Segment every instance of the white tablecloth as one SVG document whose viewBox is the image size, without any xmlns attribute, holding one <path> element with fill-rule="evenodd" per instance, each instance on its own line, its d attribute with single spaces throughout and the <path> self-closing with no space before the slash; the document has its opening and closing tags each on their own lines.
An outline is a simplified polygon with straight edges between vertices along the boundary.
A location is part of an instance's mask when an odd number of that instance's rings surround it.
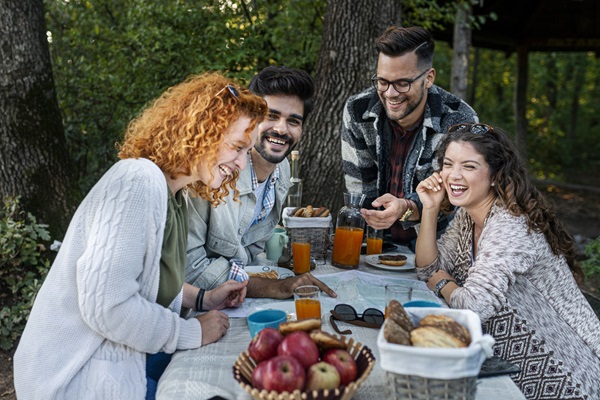
<svg viewBox="0 0 600 400">
<path fill-rule="evenodd" d="M 162 400 L 180 399 L 181 400 L 192 399 L 196 400 L 207 399 L 217 396 L 227 399 L 252 399 L 240 386 L 233 377 L 232 367 L 239 354 L 245 351 L 251 339 L 245 318 L 230 318 L 230 328 L 225 336 L 217 342 L 197 349 L 176 352 L 159 382 L 157 394 L 157 399 Z M 477 385 L 477 399 L 486 400 L 511 400 L 524 399 L 523 395 L 508 376 L 500 376 L 491 378 L 479 379 Z M 385 374 L 377 362 L 370 375 L 356 394 L 354 399 L 384 399 Z M 380 358 L 376 342 L 378 330 L 342 324 L 339 329 L 351 328 L 352 334 L 348 336 L 369 347 L 376 359 Z M 372 267 L 361 260 L 359 271 L 380 275 L 416 279 L 415 271 L 393 272 Z M 343 271 L 328 264 L 316 266 L 315 275 L 327 274 Z M 335 333 L 327 318 L 323 319 L 323 330 Z M 264 303 L 274 301 L 271 299 L 264 299 Z M 358 313 L 363 311 L 357 306 Z M 341 297 L 340 303 L 346 301 Z M 323 310 L 327 315 L 329 310 Z"/>
</svg>

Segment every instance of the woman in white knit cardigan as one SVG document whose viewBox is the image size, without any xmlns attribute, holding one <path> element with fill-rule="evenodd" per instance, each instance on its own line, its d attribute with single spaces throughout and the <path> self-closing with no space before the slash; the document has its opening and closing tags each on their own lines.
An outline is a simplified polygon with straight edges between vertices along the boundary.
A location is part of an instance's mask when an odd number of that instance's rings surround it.
<svg viewBox="0 0 600 400">
<path fill-rule="evenodd" d="M 245 283 L 230 281 L 211 291 L 204 292 L 184 283 L 187 229 L 186 200 L 188 190 L 218 205 L 234 186 L 239 170 L 245 167 L 247 152 L 256 141 L 257 125 L 268 112 L 264 100 L 243 89 L 237 89 L 218 73 L 197 75 L 169 89 L 130 123 L 120 148 L 119 160 L 94 186 L 76 211 L 55 261 L 37 297 L 14 358 L 14 375 L 17 398 L 23 399 L 144 399 L 146 392 L 146 355 L 195 348 L 215 341 L 224 335 L 229 325 L 227 315 L 217 310 L 240 305 L 245 296 Z M 182 317 L 182 307 L 208 312 L 187 320 Z"/>
<path fill-rule="evenodd" d="M 450 127 L 439 147 L 438 162 L 440 170 L 419 184 L 417 191 L 423 207 L 416 247 L 417 275 L 453 308 L 470 309 L 481 317 L 484 332 L 492 335 L 496 340 L 494 348 L 495 355 L 519 365 L 522 372 L 510 375 L 527 399 L 600 399 L 600 322 L 578 287 L 577 282 L 583 275 L 575 259 L 574 242 L 556 216 L 554 209 L 529 179 L 525 167 L 506 132 L 483 124 L 461 124 Z M 451 205 L 459 207 L 450 228 L 436 242 L 436 223 L 438 214 L 448 200 Z"/>
</svg>

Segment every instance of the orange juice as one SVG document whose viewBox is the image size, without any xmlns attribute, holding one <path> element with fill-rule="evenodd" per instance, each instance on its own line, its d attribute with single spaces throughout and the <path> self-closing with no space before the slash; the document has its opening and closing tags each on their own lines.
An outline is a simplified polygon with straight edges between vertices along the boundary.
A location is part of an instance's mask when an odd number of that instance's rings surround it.
<svg viewBox="0 0 600 400">
<path fill-rule="evenodd" d="M 382 254 L 383 240 L 382 238 L 367 238 L 367 255 L 376 254 Z"/>
<path fill-rule="evenodd" d="M 346 268 L 357 268 L 360 260 L 360 254 L 364 232 L 362 228 L 341 226 L 336 228 L 332 258 L 332 264 L 337 267 Z"/>
<path fill-rule="evenodd" d="M 298 242 L 292 242 L 293 262 L 293 270 L 295 274 L 301 274 L 306 273 L 310 271 L 310 253 L 311 247 L 310 243 Z"/>
<path fill-rule="evenodd" d="M 321 318 L 321 308 L 320 301 L 315 299 L 295 299 L 295 307 L 298 321 L 299 320 L 310 318 Z"/>
</svg>

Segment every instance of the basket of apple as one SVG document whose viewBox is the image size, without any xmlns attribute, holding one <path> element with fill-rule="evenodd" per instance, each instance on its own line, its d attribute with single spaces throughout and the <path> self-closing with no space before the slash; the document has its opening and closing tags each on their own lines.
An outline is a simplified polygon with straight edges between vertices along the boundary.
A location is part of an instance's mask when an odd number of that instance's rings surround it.
<svg viewBox="0 0 600 400">
<path fill-rule="evenodd" d="M 234 377 L 246 392 L 258 400 L 319 399 L 350 399 L 369 375 L 375 363 L 372 351 L 367 347 L 344 336 L 340 337 L 321 331 L 321 319 L 310 319 L 306 320 L 282 323 L 278 329 L 268 328 L 263 329 L 253 338 L 248 347 L 237 359 L 233 366 Z"/>
</svg>

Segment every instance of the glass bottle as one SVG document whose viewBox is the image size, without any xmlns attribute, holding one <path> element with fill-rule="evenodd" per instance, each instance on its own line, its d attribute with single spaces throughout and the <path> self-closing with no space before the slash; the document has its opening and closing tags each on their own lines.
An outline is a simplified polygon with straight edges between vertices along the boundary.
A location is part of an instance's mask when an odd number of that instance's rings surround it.
<svg viewBox="0 0 600 400">
<path fill-rule="evenodd" d="M 344 193 L 344 198 L 345 206 L 341 208 L 338 214 L 337 219 L 332 258 L 332 264 L 338 268 L 351 269 L 357 269 L 359 264 L 364 232 L 365 220 L 359 212 L 366 195 L 357 193 Z"/>
<path fill-rule="evenodd" d="M 293 150 L 291 153 L 291 179 L 290 177 L 291 184 L 288 193 L 286 206 L 291 208 L 302 207 L 302 180 L 300 179 L 299 168 L 300 159 L 299 155 L 299 151 Z"/>
</svg>

